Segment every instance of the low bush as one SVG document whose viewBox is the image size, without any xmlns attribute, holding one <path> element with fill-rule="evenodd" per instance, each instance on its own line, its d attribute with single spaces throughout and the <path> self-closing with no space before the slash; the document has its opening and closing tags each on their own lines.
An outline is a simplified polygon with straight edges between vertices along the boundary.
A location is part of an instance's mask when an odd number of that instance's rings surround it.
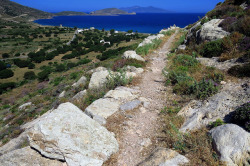
<svg viewBox="0 0 250 166">
<path fill-rule="evenodd" d="M 132 77 L 128 78 L 126 75 L 126 72 L 122 70 L 118 71 L 120 72 L 114 74 L 110 72 L 109 75 L 108 80 L 106 84 L 108 89 L 114 89 L 116 87 L 120 86 L 124 86 L 132 82 Z"/>
<path fill-rule="evenodd" d="M 12 89 L 16 87 L 16 83 L 12 82 L 7 82 L 9 83 L 3 83 L 1 84 L 0 82 L 0 94 L 1 94 L 9 89 Z"/>
<path fill-rule="evenodd" d="M 222 54 L 223 50 L 222 45 L 222 40 L 215 40 L 217 41 L 212 41 L 204 44 L 204 45 L 200 53 L 203 57 L 207 57 L 209 58 L 214 57 L 218 57 Z"/>
<path fill-rule="evenodd" d="M 158 40 L 156 39 L 152 41 L 152 43 L 147 44 L 143 46 L 139 47 L 136 49 L 136 53 L 140 55 L 144 55 L 143 56 L 148 54 L 150 51 L 151 50 L 157 49 L 160 45 L 162 42 L 162 40 Z"/>
<path fill-rule="evenodd" d="M 217 93 L 219 89 L 219 85 L 212 80 L 207 80 L 203 79 L 203 80 L 197 83 L 196 81 L 192 86 L 190 86 L 187 92 L 189 94 L 193 94 L 198 99 L 203 99 L 203 100 Z"/>
<path fill-rule="evenodd" d="M 139 61 L 135 59 L 120 59 L 116 61 L 115 62 L 112 67 L 113 72 L 114 71 L 117 71 L 124 67 L 125 66 L 133 66 L 139 68 L 141 68 L 145 66 L 145 62 Z"/>
<path fill-rule="evenodd" d="M 0 71 L 6 69 L 7 67 L 7 65 L 2 61 L 0 61 Z"/>
<path fill-rule="evenodd" d="M 175 33 L 175 30 L 168 30 L 170 31 L 165 31 L 161 33 L 164 34 L 166 36 L 170 36 Z"/>
<path fill-rule="evenodd" d="M 3 69 L 5 70 L 1 70 L 0 73 L 0 79 L 4 79 L 9 78 L 14 76 L 14 72 L 12 70 L 8 69 Z"/>
<path fill-rule="evenodd" d="M 14 59 L 13 61 L 15 65 L 19 67 L 20 68 L 28 67 L 31 63 L 30 61 L 26 60 Z"/>
<path fill-rule="evenodd" d="M 210 128 L 214 128 L 222 125 L 226 123 L 222 120 L 220 119 L 218 119 L 214 122 L 210 123 L 209 127 L 210 125 Z"/>
<path fill-rule="evenodd" d="M 222 26 L 222 29 L 228 32 L 230 32 L 235 31 L 237 24 L 236 25 L 237 21 L 237 18 L 235 17 L 228 17 L 224 19 L 219 25 L 221 28 Z"/>
<path fill-rule="evenodd" d="M 240 77 L 250 77 L 250 63 L 246 63 L 248 64 L 245 64 L 241 66 L 242 65 L 238 65 L 231 67 L 228 71 L 228 73 L 233 76 Z"/>
<path fill-rule="evenodd" d="M 250 102 L 248 102 L 239 107 L 232 113 L 232 117 L 231 122 L 240 126 L 244 128 L 249 132 L 250 132 Z"/>
<path fill-rule="evenodd" d="M 47 81 L 49 78 L 49 76 L 51 72 L 50 70 L 44 70 L 40 72 L 39 72 L 37 76 L 39 81 Z"/>
<path fill-rule="evenodd" d="M 26 72 L 24 75 L 24 79 L 29 80 L 37 79 L 36 78 L 36 76 L 34 72 L 32 71 L 28 71 L 30 72 Z"/>
<path fill-rule="evenodd" d="M 199 63 L 197 59 L 194 57 L 193 56 L 180 54 L 181 55 L 177 55 L 173 60 L 173 64 L 176 66 L 182 66 L 191 68 L 192 67 L 197 67 Z"/>
</svg>

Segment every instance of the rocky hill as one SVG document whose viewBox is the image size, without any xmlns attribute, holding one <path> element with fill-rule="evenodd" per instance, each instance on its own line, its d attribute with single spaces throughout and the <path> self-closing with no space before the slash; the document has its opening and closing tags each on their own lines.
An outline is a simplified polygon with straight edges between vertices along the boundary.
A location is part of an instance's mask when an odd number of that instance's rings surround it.
<svg viewBox="0 0 250 166">
<path fill-rule="evenodd" d="M 144 7 L 136 6 L 132 6 L 134 7 L 129 7 L 119 8 L 122 10 L 126 11 L 130 13 L 172 13 L 172 12 L 161 8 L 157 8 L 152 6 Z"/>
<path fill-rule="evenodd" d="M 22 18 L 30 20 L 33 20 L 41 18 L 49 18 L 53 16 L 53 14 L 52 13 L 48 13 L 43 11 L 28 7 L 21 5 L 17 3 L 13 2 L 9 0 L 0 0 L 0 12 L 1 16 L 0 18 L 12 18 L 16 19 L 18 18 L 22 19 Z"/>
<path fill-rule="evenodd" d="M 91 12 L 90 14 L 93 15 L 117 15 L 130 14 L 128 12 L 115 8 L 107 8 L 105 9 L 99 10 Z"/>
</svg>

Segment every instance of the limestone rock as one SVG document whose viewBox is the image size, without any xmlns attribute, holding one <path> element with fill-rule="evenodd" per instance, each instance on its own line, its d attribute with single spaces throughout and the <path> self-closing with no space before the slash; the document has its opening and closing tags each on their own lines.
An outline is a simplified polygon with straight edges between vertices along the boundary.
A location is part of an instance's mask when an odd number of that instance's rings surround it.
<svg viewBox="0 0 250 166">
<path fill-rule="evenodd" d="M 178 50 L 185 50 L 186 49 L 186 45 L 180 45 L 178 48 Z"/>
<path fill-rule="evenodd" d="M 64 91 L 61 93 L 60 94 L 58 97 L 59 98 L 63 98 L 65 95 L 66 91 Z"/>
<path fill-rule="evenodd" d="M 139 61 L 145 61 L 141 56 L 137 55 L 138 54 L 134 51 L 127 51 L 123 53 L 125 54 L 121 57 L 125 59 L 135 59 Z"/>
<path fill-rule="evenodd" d="M 35 124 L 28 133 L 29 140 L 30 142 L 30 146 L 39 151 L 43 155 L 49 158 L 61 160 L 66 161 L 69 166 L 82 165 L 92 165 L 101 166 L 110 156 L 112 154 L 118 151 L 118 143 L 115 138 L 113 133 L 111 133 L 105 128 L 89 117 L 85 114 L 78 108 L 74 105 L 70 103 L 66 103 L 59 105 L 59 107 L 48 114 Z"/>
<path fill-rule="evenodd" d="M 148 36 L 148 37 L 144 39 L 142 43 L 140 43 L 138 47 L 140 47 L 144 46 L 148 44 L 150 44 L 154 41 L 152 40 L 157 40 L 165 36 L 162 34 L 157 34 L 159 35 L 154 35 Z"/>
<path fill-rule="evenodd" d="M 115 90 L 111 90 L 103 97 L 106 98 L 112 98 L 118 100 L 122 102 L 131 101 L 137 98 L 138 96 L 133 94 L 129 91 L 125 89 L 118 89 L 116 88 Z"/>
<path fill-rule="evenodd" d="M 144 69 L 142 68 L 137 68 L 133 66 L 127 66 L 126 65 L 125 70 L 129 72 L 133 72 L 137 74 L 140 74 L 144 72 Z"/>
<path fill-rule="evenodd" d="M 86 82 L 87 82 L 87 78 L 84 76 L 82 76 L 77 82 L 72 85 L 74 87 L 85 86 Z"/>
<path fill-rule="evenodd" d="M 90 80 L 89 86 L 88 87 L 89 89 L 93 89 L 97 88 L 97 89 L 102 87 L 103 86 L 104 86 L 107 81 L 107 77 L 109 76 L 109 72 L 106 70 L 102 70 L 104 71 L 98 71 L 92 74 L 92 76 Z"/>
<path fill-rule="evenodd" d="M 72 98 L 74 102 L 75 99 L 75 101 L 79 101 L 84 98 L 87 94 L 87 90 L 84 90 L 79 92 Z"/>
<path fill-rule="evenodd" d="M 218 119 L 224 119 L 226 115 L 227 115 L 232 112 L 239 106 L 249 101 L 250 97 L 249 93 L 250 87 L 248 81 L 249 80 L 242 80 L 241 83 L 233 83 L 231 82 L 224 85 L 220 92 L 211 97 L 204 101 L 193 101 L 179 112 L 178 115 L 182 115 L 185 119 L 185 121 L 180 130 L 180 131 L 185 132 L 189 130 L 194 130 L 206 126 L 215 121 Z M 245 89 L 243 85 L 247 85 Z"/>
<path fill-rule="evenodd" d="M 214 67 L 218 69 L 226 71 L 230 69 L 232 67 L 236 65 L 242 65 L 242 64 L 237 62 L 236 63 L 237 59 L 233 59 L 222 62 L 217 61 L 219 60 L 219 57 L 214 57 L 212 58 L 197 58 L 197 60 L 199 60 L 201 64 L 205 65 L 206 66 Z"/>
<path fill-rule="evenodd" d="M 157 148 L 146 160 L 139 164 L 137 165 L 140 166 L 178 166 L 189 162 L 189 160 L 184 156 L 183 156 L 176 152 L 172 150 L 163 148 Z"/>
<path fill-rule="evenodd" d="M 18 107 L 20 108 L 17 109 L 21 110 L 25 110 L 26 108 L 31 106 L 32 104 L 32 102 L 27 102 L 29 103 L 26 103 Z"/>
<path fill-rule="evenodd" d="M 19 149 L 5 154 L 1 156 L 0 155 L 0 160 L 1 166 L 63 166 L 63 163 L 59 161 L 55 160 L 51 160 L 41 156 L 39 153 L 29 147 L 24 147 L 26 148 Z"/>
<path fill-rule="evenodd" d="M 93 74 L 93 73 L 107 70 L 107 68 L 103 67 L 100 67 L 93 69 L 89 71 L 88 70 L 88 74 Z"/>
<path fill-rule="evenodd" d="M 228 166 L 246 165 L 250 164 L 248 162 L 250 159 L 250 134 L 240 127 L 236 125 L 232 124 L 227 124 L 215 128 L 210 131 L 210 133 L 213 139 L 213 143 L 216 151 L 220 154 L 220 160 L 227 162 Z"/>
<path fill-rule="evenodd" d="M 201 29 L 196 33 L 196 36 L 199 42 L 208 41 L 213 41 L 215 40 L 224 38 L 224 37 L 229 35 L 230 33 L 223 30 L 219 25 L 223 20 L 224 19 L 214 19 L 202 25 Z"/>
<path fill-rule="evenodd" d="M 110 98 L 102 98 L 95 101 L 89 106 L 85 109 L 85 113 L 91 117 L 93 117 L 97 115 L 102 117 L 106 119 L 113 114 L 119 110 L 120 101 Z"/>
<path fill-rule="evenodd" d="M 137 108 L 141 105 L 141 101 L 139 100 L 135 100 L 124 104 L 120 106 L 120 110 L 125 111 L 129 111 Z"/>
</svg>

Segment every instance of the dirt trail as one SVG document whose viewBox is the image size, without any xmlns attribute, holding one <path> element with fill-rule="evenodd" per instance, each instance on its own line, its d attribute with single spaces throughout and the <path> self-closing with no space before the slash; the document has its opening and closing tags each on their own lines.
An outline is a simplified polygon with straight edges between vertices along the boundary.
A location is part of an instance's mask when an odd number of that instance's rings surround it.
<svg viewBox="0 0 250 166">
<path fill-rule="evenodd" d="M 144 160 L 150 152 L 154 149 L 154 145 L 156 142 L 156 131 L 160 128 L 159 124 L 158 115 L 161 110 L 166 104 L 166 89 L 164 85 L 164 76 L 162 75 L 162 71 L 166 65 L 166 55 L 169 51 L 171 45 L 177 33 L 173 34 L 164 45 L 149 56 L 151 63 L 148 65 L 146 70 L 141 77 L 137 87 L 142 92 L 141 96 L 149 100 L 150 102 L 149 106 L 145 109 L 141 109 L 133 112 L 131 117 L 123 121 L 121 130 L 120 139 L 118 135 L 118 139 L 120 148 L 119 154 L 115 158 L 116 161 L 105 165 L 130 166 L 134 166 Z M 118 117 L 117 121 L 120 119 Z"/>
</svg>

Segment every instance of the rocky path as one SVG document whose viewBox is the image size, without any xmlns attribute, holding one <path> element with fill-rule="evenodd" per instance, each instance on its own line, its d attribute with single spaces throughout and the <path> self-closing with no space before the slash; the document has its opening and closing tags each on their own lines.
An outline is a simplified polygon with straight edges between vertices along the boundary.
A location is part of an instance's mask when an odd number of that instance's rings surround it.
<svg viewBox="0 0 250 166">
<path fill-rule="evenodd" d="M 133 87 L 138 89 L 142 92 L 141 95 L 144 98 L 149 100 L 149 105 L 143 107 L 138 110 L 128 119 L 124 121 L 122 125 L 121 138 L 118 138 L 120 150 L 115 163 L 106 165 L 131 166 L 135 166 L 146 158 L 149 152 L 153 151 L 154 147 L 156 132 L 159 128 L 158 120 L 158 115 L 161 110 L 166 104 L 166 93 L 164 83 L 164 76 L 162 75 L 162 71 L 166 65 L 166 55 L 169 51 L 171 44 L 175 37 L 176 33 L 168 39 L 168 40 L 162 47 L 150 55 L 150 63 L 145 71 L 141 77 L 137 87 Z"/>
</svg>

